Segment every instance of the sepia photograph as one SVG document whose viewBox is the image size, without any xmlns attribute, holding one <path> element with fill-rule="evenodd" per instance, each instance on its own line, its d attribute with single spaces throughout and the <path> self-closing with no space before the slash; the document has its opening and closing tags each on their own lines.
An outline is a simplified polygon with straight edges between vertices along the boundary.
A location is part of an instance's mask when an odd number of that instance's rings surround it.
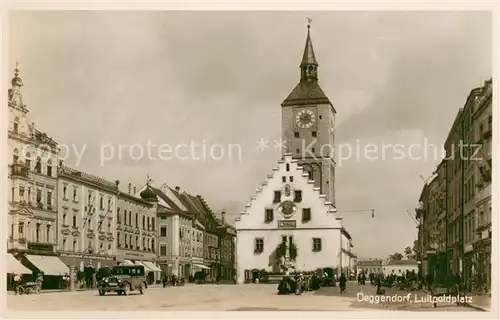
<svg viewBox="0 0 500 320">
<path fill-rule="evenodd" d="M 494 16 L 492 11 L 221 11 L 96 11 L 20 10 L 6 14 L 4 88 L 7 101 L 4 114 L 6 186 L 4 190 L 6 307 L 8 312 L 101 311 L 315 311 L 360 312 L 371 318 L 374 312 L 492 312 L 495 280 L 492 256 L 493 176 L 493 138 L 499 135 L 493 129 L 493 100 Z"/>
</svg>

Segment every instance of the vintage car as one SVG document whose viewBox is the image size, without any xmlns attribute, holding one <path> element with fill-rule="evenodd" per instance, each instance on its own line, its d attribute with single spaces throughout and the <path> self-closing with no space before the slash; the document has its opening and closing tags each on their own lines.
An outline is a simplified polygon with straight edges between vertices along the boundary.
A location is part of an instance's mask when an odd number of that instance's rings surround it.
<svg viewBox="0 0 500 320">
<path fill-rule="evenodd" d="M 108 292 L 117 292 L 118 295 L 128 295 L 132 291 L 139 291 L 140 294 L 144 294 L 144 291 L 147 287 L 147 277 L 145 273 L 144 266 L 134 265 L 124 265 L 122 266 L 116 266 L 112 268 L 111 275 L 102 279 L 99 283 L 98 289 L 99 295 L 103 296 Z"/>
</svg>

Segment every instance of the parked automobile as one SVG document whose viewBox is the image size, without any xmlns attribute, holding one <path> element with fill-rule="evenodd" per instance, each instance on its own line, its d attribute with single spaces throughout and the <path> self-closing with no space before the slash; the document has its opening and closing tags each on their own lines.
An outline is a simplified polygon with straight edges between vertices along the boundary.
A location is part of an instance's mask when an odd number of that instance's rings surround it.
<svg viewBox="0 0 500 320">
<path fill-rule="evenodd" d="M 147 277 L 145 273 L 144 266 L 132 265 L 134 266 L 125 265 L 123 266 L 116 266 L 112 268 L 111 273 L 108 277 L 104 277 L 99 283 L 98 288 L 99 295 L 103 296 L 108 292 L 115 292 L 119 295 L 127 295 L 133 291 L 139 291 L 140 294 L 144 294 L 144 291 L 147 287 Z"/>
</svg>

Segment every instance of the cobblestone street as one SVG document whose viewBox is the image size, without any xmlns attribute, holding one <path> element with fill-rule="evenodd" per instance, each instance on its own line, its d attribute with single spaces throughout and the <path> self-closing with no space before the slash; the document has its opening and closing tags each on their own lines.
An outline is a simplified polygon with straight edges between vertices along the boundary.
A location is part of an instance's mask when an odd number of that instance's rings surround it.
<svg viewBox="0 0 500 320">
<path fill-rule="evenodd" d="M 144 295 L 134 294 L 127 296 L 119 296 L 115 294 L 111 294 L 101 297 L 94 291 L 43 293 L 39 295 L 25 295 L 21 296 L 9 295 L 7 299 L 7 306 L 8 310 L 41 311 L 67 310 L 80 311 L 130 311 L 134 310 L 153 311 L 163 310 L 180 311 L 366 311 L 371 312 L 375 310 L 450 311 L 475 311 L 473 309 L 451 305 L 444 305 L 434 309 L 432 305 L 414 304 L 407 306 L 403 304 L 371 304 L 367 302 L 356 302 L 356 296 L 359 288 L 355 284 L 350 285 L 348 293 L 344 295 L 340 295 L 337 288 L 323 288 L 316 292 L 307 292 L 300 296 L 291 295 L 283 296 L 276 295 L 276 285 L 259 284 L 261 285 L 191 285 L 165 289 L 157 287 L 149 288 Z M 365 286 L 365 294 L 371 294 L 372 286 Z"/>
</svg>

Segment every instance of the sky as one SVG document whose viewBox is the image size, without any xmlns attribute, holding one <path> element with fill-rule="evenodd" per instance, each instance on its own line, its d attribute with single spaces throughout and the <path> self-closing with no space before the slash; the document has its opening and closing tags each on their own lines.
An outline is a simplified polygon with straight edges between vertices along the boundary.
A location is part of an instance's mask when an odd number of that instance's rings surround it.
<svg viewBox="0 0 500 320">
<path fill-rule="evenodd" d="M 389 254 L 402 251 L 416 239 L 416 224 L 405 210 L 414 212 L 424 182 L 432 173 L 442 156 L 429 145 L 442 146 L 457 112 L 464 104 L 470 91 L 492 76 L 492 18 L 489 12 L 197 12 L 137 11 L 106 12 L 101 11 L 13 12 L 9 18 L 9 79 L 18 60 L 24 84 L 23 93 L 31 121 L 66 148 L 62 150 L 66 165 L 126 185 L 130 182 L 139 188 L 149 175 L 158 186 L 164 183 L 204 197 L 215 212 L 226 211 L 229 220 L 238 215 L 280 158 L 280 151 L 271 143 L 281 135 L 281 103 L 299 81 L 299 65 L 305 44 L 307 17 L 312 18 L 311 36 L 319 66 L 320 84 L 337 111 L 336 139 L 338 154 L 348 148 L 364 150 L 367 144 L 375 145 L 379 152 L 347 158 L 347 150 L 341 153 L 343 160 L 338 159 L 336 189 L 337 209 L 353 238 L 354 252 L 361 258 L 386 258 Z M 159 145 L 175 146 L 193 142 L 206 145 L 206 152 L 199 146 L 192 157 L 188 148 L 179 149 L 178 157 L 158 156 Z M 390 150 L 382 154 L 383 146 L 396 144 L 413 151 L 403 159 Z M 256 143 L 261 138 L 270 141 L 270 148 L 259 150 Z M 375 219 L 368 213 L 349 210 L 376 209 Z M 220 158 L 210 157 L 210 149 Z"/>
</svg>

